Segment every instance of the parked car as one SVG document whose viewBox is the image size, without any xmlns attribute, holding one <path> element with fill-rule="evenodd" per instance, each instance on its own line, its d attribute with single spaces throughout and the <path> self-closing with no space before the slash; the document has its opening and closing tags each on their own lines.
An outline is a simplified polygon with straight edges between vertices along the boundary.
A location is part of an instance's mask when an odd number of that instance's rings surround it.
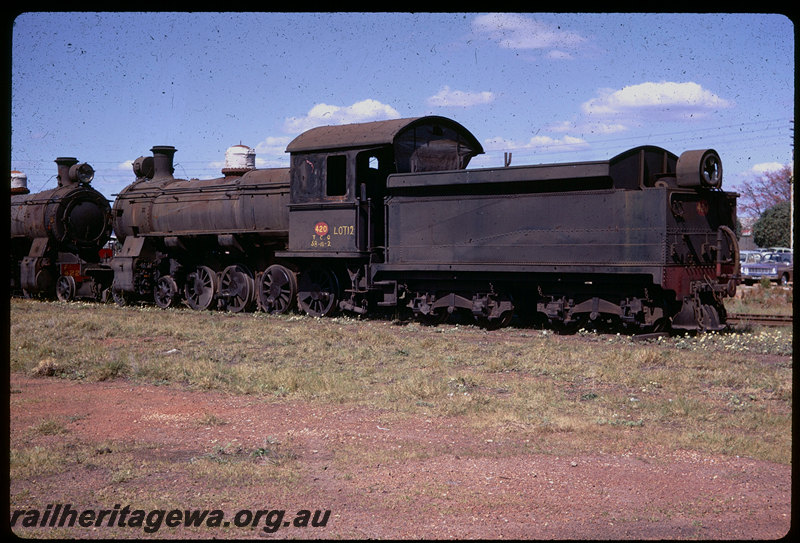
<svg viewBox="0 0 800 543">
<path fill-rule="evenodd" d="M 741 274 L 743 282 L 748 285 L 759 281 L 764 277 L 783 285 L 793 281 L 793 253 L 763 253 L 761 261 L 757 262 L 746 262 L 741 265 Z"/>
<path fill-rule="evenodd" d="M 764 254 L 760 251 L 756 250 L 741 250 L 739 258 L 741 264 L 759 262 Z"/>
</svg>

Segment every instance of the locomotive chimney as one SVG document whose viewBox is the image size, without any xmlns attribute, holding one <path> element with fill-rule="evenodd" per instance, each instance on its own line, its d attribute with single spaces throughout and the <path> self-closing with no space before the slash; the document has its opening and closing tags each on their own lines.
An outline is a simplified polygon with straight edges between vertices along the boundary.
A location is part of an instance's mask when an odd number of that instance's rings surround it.
<svg viewBox="0 0 800 543">
<path fill-rule="evenodd" d="M 70 167 L 78 163 L 77 159 L 73 157 L 58 157 L 55 161 L 58 168 L 58 186 L 60 187 L 72 185 L 74 182 L 70 177 Z"/>
<path fill-rule="evenodd" d="M 172 146 L 155 146 L 150 150 L 153 154 L 153 167 L 154 171 L 153 178 L 172 178 L 174 170 L 173 163 L 173 157 L 177 149 Z"/>
</svg>

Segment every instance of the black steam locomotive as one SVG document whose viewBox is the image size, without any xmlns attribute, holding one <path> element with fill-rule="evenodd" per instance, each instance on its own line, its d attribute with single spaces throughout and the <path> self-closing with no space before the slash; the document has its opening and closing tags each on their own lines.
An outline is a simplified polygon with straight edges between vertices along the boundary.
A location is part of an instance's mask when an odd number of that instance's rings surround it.
<svg viewBox="0 0 800 543">
<path fill-rule="evenodd" d="M 137 180 L 118 195 L 113 208 L 114 229 L 123 249 L 112 261 L 114 298 L 120 303 L 143 298 L 165 308 L 182 301 L 194 309 L 223 308 L 238 312 L 258 306 L 267 312 L 284 313 L 296 307 L 312 316 L 327 316 L 341 310 L 363 314 L 375 308 L 404 308 L 425 322 L 441 322 L 457 311 L 489 327 L 508 325 L 515 314 L 565 327 L 605 322 L 647 329 L 662 328 L 717 330 L 725 326 L 724 297 L 734 295 L 738 279 L 738 246 L 733 230 L 736 219 L 736 194 L 721 191 L 722 171 L 720 158 L 714 150 L 688 151 L 679 156 L 654 146 L 637 147 L 605 161 L 466 169 L 471 158 L 484 152 L 478 140 L 460 124 L 444 117 L 430 116 L 311 129 L 297 137 L 287 148 L 292 160 L 289 169 L 229 168 L 213 180 L 180 180 L 173 177 L 173 147 L 157 146 L 133 164 Z"/>
<path fill-rule="evenodd" d="M 642 328 L 721 329 L 726 321 L 723 298 L 734 294 L 738 280 L 738 247 L 734 233 L 736 194 L 721 191 L 722 167 L 714 150 L 688 151 L 679 156 L 653 146 L 636 147 L 606 161 L 521 166 L 467 170 L 470 159 L 484 151 L 475 137 L 461 125 L 444 117 L 429 116 L 341 126 L 318 127 L 300 135 L 288 146 L 291 168 L 255 169 L 254 161 L 226 166 L 220 179 L 184 180 L 173 178 L 174 147 L 157 146 L 134 162 L 135 181 L 118 195 L 112 211 L 105 198 L 89 186 L 94 170 L 72 158 L 58 158 L 58 188 L 33 195 L 11 189 L 11 289 L 68 300 L 79 297 L 102 299 L 110 288 L 117 303 L 145 299 L 165 308 L 183 302 L 195 309 L 262 310 L 280 314 L 296 308 L 312 316 L 327 316 L 341 310 L 362 314 L 379 307 L 407 309 L 423 322 L 441 322 L 457 311 L 489 327 L 506 326 L 515 314 L 563 327 L 605 322 Z M 111 235 L 111 221 L 123 249 L 108 262 L 102 248 Z"/>
<path fill-rule="evenodd" d="M 88 163 L 80 163 L 73 157 L 56 158 L 58 186 L 32 195 L 24 183 L 11 187 L 11 218 L 10 263 L 11 291 L 33 296 L 55 296 L 64 301 L 80 298 L 101 299 L 103 294 L 111 285 L 113 274 L 105 261 L 112 255 L 103 249 L 112 233 L 111 206 L 102 194 L 90 186 L 95 171 Z"/>
</svg>

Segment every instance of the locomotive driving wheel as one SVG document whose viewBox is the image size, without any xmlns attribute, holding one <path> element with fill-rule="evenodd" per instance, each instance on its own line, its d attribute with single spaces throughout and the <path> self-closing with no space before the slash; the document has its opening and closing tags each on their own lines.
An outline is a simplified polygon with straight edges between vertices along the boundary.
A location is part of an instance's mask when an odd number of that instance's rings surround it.
<svg viewBox="0 0 800 543">
<path fill-rule="evenodd" d="M 259 282 L 258 295 L 259 304 L 263 311 L 273 314 L 282 314 L 288 312 L 291 308 L 298 293 L 297 279 L 294 273 L 278 263 L 268 267 L 262 275 Z"/>
<path fill-rule="evenodd" d="M 65 302 L 73 300 L 76 292 L 76 285 L 74 277 L 61 275 L 56 282 L 56 293 L 58 300 Z"/>
<path fill-rule="evenodd" d="M 237 264 L 226 267 L 220 275 L 218 296 L 223 307 L 229 311 L 234 312 L 241 312 L 250 308 L 255 299 L 255 284 L 252 272 L 245 266 Z"/>
<path fill-rule="evenodd" d="M 184 291 L 186 301 L 191 308 L 197 310 L 204 310 L 209 308 L 217 291 L 217 280 L 216 273 L 210 268 L 206 266 L 198 266 L 195 271 L 188 274 Z"/>
<path fill-rule="evenodd" d="M 297 294 L 298 305 L 302 311 L 311 316 L 320 317 L 332 315 L 336 311 L 339 297 L 339 282 L 336 276 L 331 270 L 324 268 L 313 268 L 300 275 Z"/>
<path fill-rule="evenodd" d="M 157 306 L 165 309 L 166 308 L 174 306 L 178 300 L 179 292 L 176 282 L 171 276 L 167 275 L 159 278 L 154 289 L 154 300 Z"/>
</svg>

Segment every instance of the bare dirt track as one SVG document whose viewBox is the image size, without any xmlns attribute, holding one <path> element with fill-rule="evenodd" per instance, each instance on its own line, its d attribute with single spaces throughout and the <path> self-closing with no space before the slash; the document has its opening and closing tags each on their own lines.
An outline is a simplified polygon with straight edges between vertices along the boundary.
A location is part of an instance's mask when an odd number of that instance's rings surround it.
<svg viewBox="0 0 800 543">
<path fill-rule="evenodd" d="M 204 508 L 225 510 L 227 520 L 241 509 L 331 510 L 325 527 L 285 527 L 268 535 L 259 526 L 191 529 L 162 527 L 156 534 L 143 533 L 142 528 L 104 526 L 63 530 L 15 526 L 13 531 L 20 536 L 112 538 L 169 537 L 238 538 L 332 538 L 709 539 L 772 539 L 784 537 L 791 528 L 791 466 L 738 458 L 705 455 L 694 451 L 644 450 L 574 456 L 539 455 L 511 432 L 493 436 L 462 428 L 457 418 L 424 418 L 340 405 L 327 406 L 268 398 L 135 384 L 124 380 L 93 383 L 10 374 L 10 448 L 59 452 L 69 461 L 69 451 L 91 451 L 88 455 L 75 452 L 70 468 L 10 480 L 10 511 L 69 503 L 75 508 L 111 509 L 117 503 L 143 509 Z M 33 431 L 45 415 L 64 424 L 52 433 Z M 251 454 L 273 446 L 285 461 L 269 463 Z M 210 472 L 198 473 L 197 465 L 205 465 Z"/>
</svg>

